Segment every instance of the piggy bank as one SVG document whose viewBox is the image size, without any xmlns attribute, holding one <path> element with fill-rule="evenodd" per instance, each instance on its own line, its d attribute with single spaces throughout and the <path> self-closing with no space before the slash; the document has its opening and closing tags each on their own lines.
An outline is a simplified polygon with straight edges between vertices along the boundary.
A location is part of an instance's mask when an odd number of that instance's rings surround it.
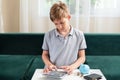
<svg viewBox="0 0 120 80">
<path fill-rule="evenodd" d="M 80 72 L 83 74 L 88 74 L 90 70 L 90 69 L 89 65 L 85 64 L 81 64 L 79 68 Z"/>
</svg>

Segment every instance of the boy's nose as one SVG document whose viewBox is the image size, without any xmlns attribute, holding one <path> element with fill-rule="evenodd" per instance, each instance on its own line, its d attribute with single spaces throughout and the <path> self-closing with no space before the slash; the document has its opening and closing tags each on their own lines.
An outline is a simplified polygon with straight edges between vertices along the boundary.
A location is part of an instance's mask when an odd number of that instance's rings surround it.
<svg viewBox="0 0 120 80">
<path fill-rule="evenodd" d="M 58 27 L 61 28 L 62 26 L 63 25 L 59 24 Z"/>
</svg>

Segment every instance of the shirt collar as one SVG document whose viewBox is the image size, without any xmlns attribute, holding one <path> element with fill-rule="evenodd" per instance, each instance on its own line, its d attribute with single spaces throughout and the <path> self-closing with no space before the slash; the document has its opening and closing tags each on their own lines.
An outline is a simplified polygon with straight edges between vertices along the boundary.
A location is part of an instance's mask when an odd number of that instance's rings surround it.
<svg viewBox="0 0 120 80">
<path fill-rule="evenodd" d="M 73 34 L 73 27 L 71 26 L 70 25 L 71 29 L 69 35 L 72 36 Z"/>
<path fill-rule="evenodd" d="M 70 25 L 71 29 L 68 36 L 72 36 L 73 34 L 73 27 L 71 26 Z M 57 30 L 56 28 L 55 30 L 55 34 L 57 37 L 61 35 L 60 34 Z"/>
</svg>

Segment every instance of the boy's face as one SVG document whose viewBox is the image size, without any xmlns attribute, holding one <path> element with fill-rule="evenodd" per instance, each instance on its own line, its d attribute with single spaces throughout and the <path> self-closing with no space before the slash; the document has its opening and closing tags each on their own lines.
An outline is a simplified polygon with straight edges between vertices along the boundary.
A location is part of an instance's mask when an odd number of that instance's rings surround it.
<svg viewBox="0 0 120 80">
<path fill-rule="evenodd" d="M 70 25 L 69 23 L 70 19 L 70 17 L 64 17 L 66 18 L 56 19 L 52 22 L 55 24 L 55 25 L 57 29 L 57 30 L 61 32 L 61 31 L 65 31 L 69 29 Z"/>
</svg>

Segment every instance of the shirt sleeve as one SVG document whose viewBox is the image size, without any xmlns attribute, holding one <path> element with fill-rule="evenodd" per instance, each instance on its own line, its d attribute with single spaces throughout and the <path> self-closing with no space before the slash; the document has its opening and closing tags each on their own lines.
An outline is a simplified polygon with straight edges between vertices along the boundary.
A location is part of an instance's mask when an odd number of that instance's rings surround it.
<svg viewBox="0 0 120 80">
<path fill-rule="evenodd" d="M 80 38 L 80 42 L 79 49 L 86 49 L 87 48 L 86 41 L 84 35 L 83 31 L 82 33 L 81 31 Z"/>
<path fill-rule="evenodd" d="M 44 37 L 42 48 L 44 50 L 49 50 L 48 43 L 48 34 L 46 33 Z"/>
</svg>

